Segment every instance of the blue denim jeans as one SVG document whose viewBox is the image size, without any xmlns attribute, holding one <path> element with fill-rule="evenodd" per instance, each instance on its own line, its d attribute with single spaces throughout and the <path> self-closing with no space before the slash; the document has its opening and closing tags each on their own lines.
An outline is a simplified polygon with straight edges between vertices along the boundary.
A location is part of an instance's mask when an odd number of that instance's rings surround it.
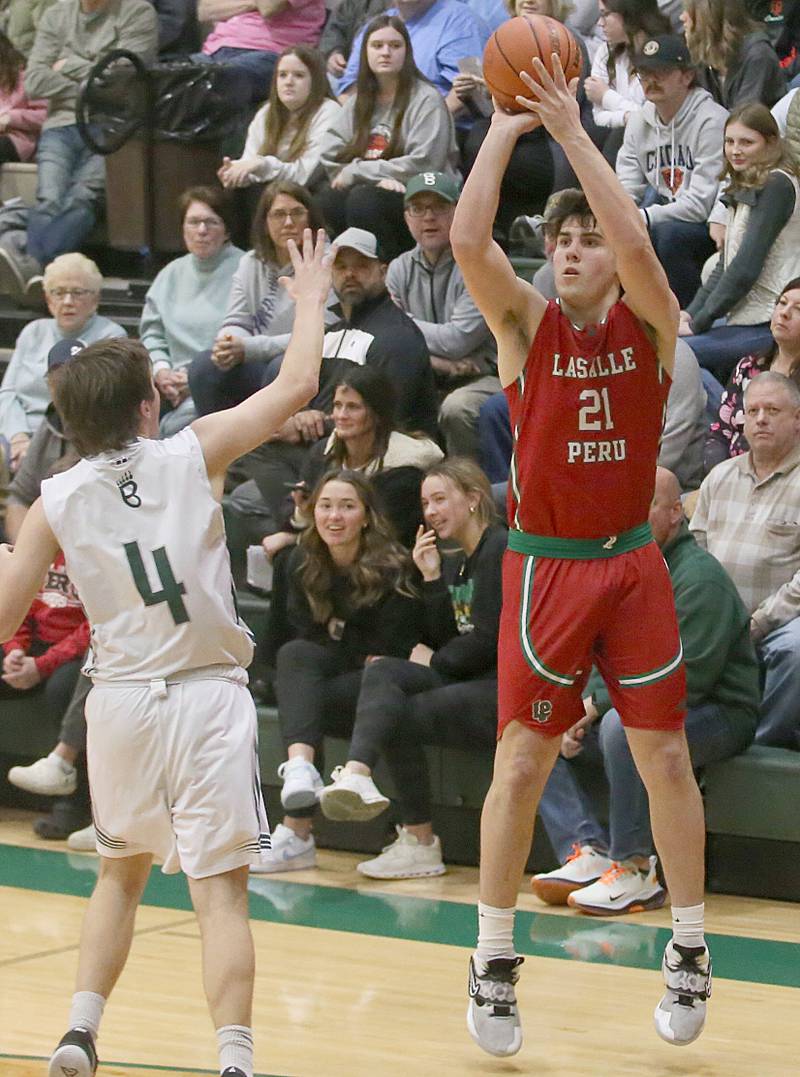
<svg viewBox="0 0 800 1077">
<path fill-rule="evenodd" d="M 709 236 L 707 224 L 677 220 L 667 220 L 653 226 L 650 231 L 650 237 L 657 255 L 667 275 L 670 286 L 679 301 L 682 310 L 687 308 L 701 284 L 701 271 L 706 260 L 715 250 L 715 245 Z"/>
<path fill-rule="evenodd" d="M 212 54 L 199 53 L 192 55 L 191 60 L 200 63 L 214 63 L 226 65 L 237 76 L 235 90 L 236 97 L 242 105 L 259 103 L 267 101 L 278 54 L 262 50 L 221 47 Z"/>
<path fill-rule="evenodd" d="M 508 478 L 513 443 L 510 426 L 509 408 L 505 393 L 501 391 L 493 394 L 481 405 L 478 418 L 478 435 L 480 463 L 492 484 L 505 482 Z"/>
<path fill-rule="evenodd" d="M 604 715 L 599 727 L 598 744 L 610 790 L 608 834 L 599 822 L 593 805 L 578 781 L 570 763 L 559 756 L 546 786 L 539 807 L 539 812 L 554 851 L 561 864 L 565 861 L 574 843 L 589 844 L 601 850 L 607 850 L 612 859 L 619 861 L 636 856 L 649 856 L 653 850 L 647 792 L 635 766 L 618 712 L 612 709 Z M 741 735 L 730 726 L 722 709 L 716 703 L 688 709 L 685 730 L 692 764 L 696 768 L 733 756 L 745 748 Z"/>
<path fill-rule="evenodd" d="M 768 634 L 761 642 L 758 648 L 764 674 L 764 687 L 762 703 L 762 716 L 755 737 L 756 743 L 779 747 L 800 749 L 800 616 Z"/>
<path fill-rule="evenodd" d="M 718 319 L 707 332 L 688 336 L 684 338 L 694 352 L 701 368 L 710 371 L 724 387 L 738 360 L 747 355 L 763 353 L 774 343 L 768 322 L 755 325 L 729 325 L 722 319 Z"/>
<path fill-rule="evenodd" d="M 267 364 L 259 360 L 241 363 L 228 370 L 222 370 L 212 362 L 210 349 L 197 354 L 188 369 L 188 379 L 191 397 L 194 402 L 197 415 L 201 416 L 229 408 L 237 405 L 262 388 L 265 383 Z"/>
<path fill-rule="evenodd" d="M 43 266 L 60 254 L 79 250 L 94 226 L 105 193 L 105 163 L 102 157 L 93 153 L 84 142 L 76 124 L 44 130 L 39 141 L 36 160 L 38 164 L 36 206 L 28 213 L 27 252 Z"/>
</svg>

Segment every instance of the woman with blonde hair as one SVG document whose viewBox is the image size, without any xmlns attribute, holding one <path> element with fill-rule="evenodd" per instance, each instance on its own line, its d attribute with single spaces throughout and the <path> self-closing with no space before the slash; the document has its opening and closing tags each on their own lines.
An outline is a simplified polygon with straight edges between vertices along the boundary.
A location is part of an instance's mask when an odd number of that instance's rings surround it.
<svg viewBox="0 0 800 1077">
<path fill-rule="evenodd" d="M 684 0 L 684 10 L 680 18 L 693 62 L 702 67 L 703 84 L 720 104 L 729 109 L 750 102 L 759 102 L 771 108 L 786 91 L 785 77 L 774 48 L 765 29 L 752 19 L 744 0 Z"/>
<path fill-rule="evenodd" d="M 800 189 L 795 168 L 789 160 L 775 120 L 764 104 L 750 103 L 733 110 L 726 123 L 724 137 L 725 164 L 720 178 L 726 182 L 723 200 L 728 208 L 725 240 L 716 267 L 681 316 L 679 333 L 686 337 L 701 366 L 712 373 L 719 383 L 725 384 L 737 359 L 768 347 L 771 341 L 769 320 L 786 281 L 800 275 Z"/>
<path fill-rule="evenodd" d="M 327 473 L 315 488 L 308 510 L 310 522 L 290 556 L 288 615 L 294 637 L 278 651 L 275 687 L 281 731 L 287 748 L 287 760 L 277 770 L 283 781 L 281 800 L 287 815 L 272 834 L 272 862 L 261 871 L 287 871 L 315 865 L 312 818 L 322 781 L 315 763 L 326 733 L 349 734 L 364 673 L 374 659 L 387 655 L 406 659 L 419 637 L 420 602 L 413 588 L 410 557 L 394 537 L 389 523 L 379 509 L 371 482 L 360 472 L 339 470 Z"/>
<path fill-rule="evenodd" d="M 379 758 L 385 755 L 396 789 L 401 823 L 397 838 L 378 857 L 357 866 L 361 875 L 385 879 L 441 875 L 445 870 L 440 842 L 432 827 L 430 786 L 424 744 L 472 747 L 492 753 L 496 738 L 497 686 L 496 656 L 501 598 L 501 563 L 507 540 L 507 530 L 497 522 L 490 486 L 483 472 L 469 459 L 451 458 L 429 468 L 420 490 L 425 523 L 419 529 L 412 556 L 419 572 L 424 605 L 423 642 L 414 647 L 409 660 L 384 657 L 364 670 L 347 764 L 332 773 L 333 782 L 320 793 L 321 810 L 329 819 L 347 821 L 369 820 L 390 804 L 373 782 L 372 772 Z"/>
<path fill-rule="evenodd" d="M 278 59 L 267 103 L 258 110 L 248 128 L 244 149 L 239 160 L 224 159 L 217 175 L 225 188 L 240 187 L 277 180 L 289 180 L 308 187 L 319 168 L 323 136 L 342 108 L 332 96 L 323 58 L 317 50 L 304 45 L 293 45 L 285 48 Z"/>
</svg>

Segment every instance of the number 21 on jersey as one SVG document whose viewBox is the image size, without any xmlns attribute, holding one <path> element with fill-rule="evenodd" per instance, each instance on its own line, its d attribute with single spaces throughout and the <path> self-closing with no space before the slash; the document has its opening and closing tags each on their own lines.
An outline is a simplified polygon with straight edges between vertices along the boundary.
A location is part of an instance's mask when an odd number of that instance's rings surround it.
<svg viewBox="0 0 800 1077">
<path fill-rule="evenodd" d="M 579 418 L 578 427 L 580 431 L 590 431 L 611 430 L 615 428 L 612 420 L 608 388 L 604 386 L 601 390 L 587 389 L 581 392 L 579 396 L 579 402 L 587 401 L 579 410 Z"/>
</svg>

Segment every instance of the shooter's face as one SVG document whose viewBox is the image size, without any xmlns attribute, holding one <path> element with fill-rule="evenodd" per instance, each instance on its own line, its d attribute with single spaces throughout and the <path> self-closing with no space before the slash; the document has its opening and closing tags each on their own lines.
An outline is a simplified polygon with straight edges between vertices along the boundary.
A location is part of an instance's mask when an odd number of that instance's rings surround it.
<svg viewBox="0 0 800 1077">
<path fill-rule="evenodd" d="M 582 221 L 578 218 L 567 218 L 563 223 L 557 236 L 553 259 L 556 286 L 559 296 L 567 300 L 572 304 L 591 303 L 606 293 L 617 279 L 616 258 L 605 238 L 593 222 Z"/>
</svg>

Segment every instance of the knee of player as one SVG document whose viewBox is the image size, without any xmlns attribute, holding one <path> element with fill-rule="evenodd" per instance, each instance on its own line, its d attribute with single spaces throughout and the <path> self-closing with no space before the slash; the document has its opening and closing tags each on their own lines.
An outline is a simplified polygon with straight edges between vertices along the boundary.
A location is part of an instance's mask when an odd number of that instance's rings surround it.
<svg viewBox="0 0 800 1077">
<path fill-rule="evenodd" d="M 682 733 L 677 733 L 667 738 L 659 737 L 657 742 L 638 752 L 635 758 L 643 780 L 646 785 L 660 784 L 674 788 L 693 773 L 685 739 Z"/>
</svg>

